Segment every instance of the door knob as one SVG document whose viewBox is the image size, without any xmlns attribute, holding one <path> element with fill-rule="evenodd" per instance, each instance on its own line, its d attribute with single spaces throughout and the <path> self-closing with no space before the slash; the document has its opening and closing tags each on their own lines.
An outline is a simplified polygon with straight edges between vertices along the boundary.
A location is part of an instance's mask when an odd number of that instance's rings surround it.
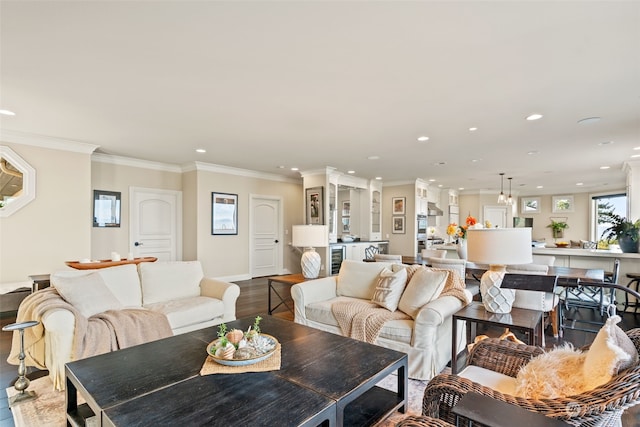
<svg viewBox="0 0 640 427">
<path fill-rule="evenodd" d="M 134 246 L 137 246 L 135 247 L 140 246 L 144 244 L 140 242 L 134 242 Z"/>
<path fill-rule="evenodd" d="M 276 239 L 274 242 L 275 243 L 279 243 L 279 240 Z"/>
</svg>

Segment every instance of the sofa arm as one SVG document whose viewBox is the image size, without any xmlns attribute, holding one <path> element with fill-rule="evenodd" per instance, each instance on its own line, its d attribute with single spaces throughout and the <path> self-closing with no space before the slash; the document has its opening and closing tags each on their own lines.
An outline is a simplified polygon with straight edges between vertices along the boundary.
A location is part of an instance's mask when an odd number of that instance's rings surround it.
<svg viewBox="0 0 640 427">
<path fill-rule="evenodd" d="M 231 321 L 236 319 L 236 302 L 240 292 L 240 288 L 237 284 L 226 282 L 219 280 L 205 277 L 200 281 L 201 296 L 215 298 L 222 300 L 225 308 L 224 311 L 223 322 Z"/>
<path fill-rule="evenodd" d="M 464 303 L 458 298 L 453 296 L 442 296 L 424 305 L 419 311 L 414 322 L 414 339 L 413 346 L 421 348 L 426 348 L 431 344 L 429 328 L 437 328 L 455 313 L 464 307 Z"/>
<path fill-rule="evenodd" d="M 295 321 L 298 323 L 306 323 L 305 306 L 315 302 L 325 301 L 336 297 L 336 276 L 327 277 L 303 282 L 292 286 L 291 290 L 291 294 L 295 307 Z"/>
<path fill-rule="evenodd" d="M 42 353 L 46 367 L 49 371 L 49 376 L 55 389 L 60 390 L 65 390 L 65 364 L 76 359 L 73 353 L 73 344 L 75 332 L 76 322 L 75 316 L 71 311 L 63 309 L 55 309 L 47 312 L 42 316 L 42 323 L 44 327 L 44 339 Z"/>
</svg>

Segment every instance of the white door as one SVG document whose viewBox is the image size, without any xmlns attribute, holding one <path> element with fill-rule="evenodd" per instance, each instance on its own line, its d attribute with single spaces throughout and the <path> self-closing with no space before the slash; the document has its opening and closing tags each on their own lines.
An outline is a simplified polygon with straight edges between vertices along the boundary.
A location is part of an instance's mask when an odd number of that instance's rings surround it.
<svg viewBox="0 0 640 427">
<path fill-rule="evenodd" d="M 159 261 L 178 261 L 182 259 L 182 193 L 179 191 L 131 187 L 130 192 L 130 251 L 137 257 L 156 256 Z"/>
<path fill-rule="evenodd" d="M 279 274 L 282 270 L 283 245 L 282 230 L 281 199 L 277 197 L 259 196 L 250 195 L 250 201 L 251 247 L 250 251 L 251 257 L 251 277 L 259 277 Z"/>
<path fill-rule="evenodd" d="M 484 213 L 483 217 L 485 221 L 489 220 L 493 228 L 497 227 L 502 228 L 507 228 L 507 206 L 484 206 Z"/>
</svg>

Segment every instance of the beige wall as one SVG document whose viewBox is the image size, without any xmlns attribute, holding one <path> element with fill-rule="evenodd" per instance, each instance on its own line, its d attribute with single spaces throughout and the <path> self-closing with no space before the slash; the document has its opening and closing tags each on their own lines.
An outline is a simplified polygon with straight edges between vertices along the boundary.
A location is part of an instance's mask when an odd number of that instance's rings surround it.
<svg viewBox="0 0 640 427">
<path fill-rule="evenodd" d="M 112 191 L 121 193 L 121 226 L 112 228 L 92 227 L 91 214 L 85 222 L 91 229 L 91 254 L 76 254 L 76 258 L 109 259 L 112 251 L 125 255 L 132 250 L 129 235 L 130 224 L 129 217 L 129 193 L 131 187 L 139 187 L 178 191 L 182 189 L 182 173 L 161 170 L 150 168 L 135 167 L 97 161 L 91 161 L 91 180 L 92 190 Z M 92 193 L 89 206 L 92 210 Z"/>
<path fill-rule="evenodd" d="M 198 234 L 198 203 L 197 180 L 197 171 L 188 171 L 183 174 L 182 180 L 183 184 L 183 260 L 196 260 L 198 256 L 197 246 L 198 240 L 197 238 Z"/>
<path fill-rule="evenodd" d="M 382 197 L 382 204 L 383 208 L 382 217 L 382 237 L 386 240 L 388 234 L 389 246 L 389 253 L 393 254 L 410 255 L 414 255 L 417 250 L 417 233 L 416 229 L 417 225 L 416 215 L 415 184 L 411 184 L 388 186 L 383 186 Z M 396 197 L 405 197 L 405 234 L 393 234 L 393 228 L 392 199 Z"/>
<path fill-rule="evenodd" d="M 292 225 L 304 223 L 301 207 L 303 203 L 303 196 L 302 184 L 276 181 L 198 170 L 197 175 L 197 247 L 198 259 L 202 262 L 205 272 L 212 276 L 221 277 L 250 276 L 249 246 L 250 242 L 249 227 L 249 211 L 250 195 L 276 196 L 282 198 L 283 227 L 283 266 L 286 271 L 300 272 L 300 253 L 289 246 Z M 211 192 L 220 192 L 238 194 L 238 235 L 211 235 Z"/>
<path fill-rule="evenodd" d="M 90 254 L 92 208 L 89 200 L 91 196 L 91 169 L 90 154 L 85 154 L 3 142 L 2 144 L 11 148 L 36 170 L 36 199 L 8 217 L 0 218 L 0 282 L 12 282 L 29 280 L 28 276 L 34 274 L 42 274 L 65 268 L 65 261 L 78 259 L 79 255 Z"/>
</svg>

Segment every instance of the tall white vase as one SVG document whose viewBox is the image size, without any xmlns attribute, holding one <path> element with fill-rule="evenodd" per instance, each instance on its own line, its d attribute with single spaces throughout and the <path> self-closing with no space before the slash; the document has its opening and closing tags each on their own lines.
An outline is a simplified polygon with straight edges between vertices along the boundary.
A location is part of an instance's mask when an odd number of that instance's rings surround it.
<svg viewBox="0 0 640 427">
<path fill-rule="evenodd" d="M 457 245 L 456 250 L 459 258 L 462 259 L 467 259 L 467 240 L 465 239 L 459 239 Z"/>
</svg>

